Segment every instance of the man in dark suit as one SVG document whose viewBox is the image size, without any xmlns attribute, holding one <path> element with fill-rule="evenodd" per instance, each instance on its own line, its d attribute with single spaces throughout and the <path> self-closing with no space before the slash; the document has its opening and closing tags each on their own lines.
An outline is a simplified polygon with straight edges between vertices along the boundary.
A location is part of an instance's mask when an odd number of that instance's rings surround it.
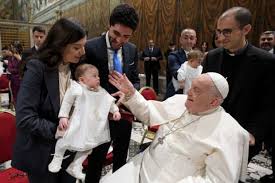
<svg viewBox="0 0 275 183">
<path fill-rule="evenodd" d="M 250 134 L 250 139 L 249 160 L 260 151 L 265 135 L 272 133 L 272 126 L 274 122 L 274 91 L 273 87 L 275 78 L 273 74 L 274 70 L 275 56 L 255 47 L 248 43 L 245 36 L 251 31 L 251 19 L 252 15 L 248 9 L 241 7 L 233 7 L 222 14 L 218 19 L 216 33 L 219 39 L 223 44 L 223 48 L 218 48 L 208 52 L 203 63 L 203 72 L 217 72 L 223 75 L 227 80 L 229 84 L 229 93 L 222 105 L 226 111 L 232 115 Z"/>
<path fill-rule="evenodd" d="M 275 42 L 275 32 L 273 31 L 267 31 L 263 32 L 260 36 L 259 43 L 260 48 L 261 48 L 273 54 L 275 54 L 275 48 L 274 50 Z"/>
<path fill-rule="evenodd" d="M 194 29 L 186 28 L 181 32 L 180 41 L 180 47 L 177 51 L 173 52 L 172 51 L 168 57 L 169 70 L 171 75 L 172 75 L 172 80 L 173 78 L 177 80 L 177 72 L 181 65 L 182 64 L 187 60 L 187 53 L 195 46 L 197 39 L 196 35 L 196 31 Z M 171 96 L 175 95 L 177 91 L 175 91 L 175 89 L 171 80 L 167 88 L 165 98 L 171 97 Z M 184 92 L 179 92 L 182 93 Z"/>
<path fill-rule="evenodd" d="M 170 53 L 175 51 L 176 49 L 176 44 L 174 42 L 170 42 L 168 48 L 164 54 L 164 55 L 166 59 L 166 87 L 168 87 L 168 85 L 172 79 L 172 78 L 169 67 L 168 61 L 168 57 Z"/>
<path fill-rule="evenodd" d="M 137 14 L 133 7 L 132 7 L 127 4 L 120 4 L 112 12 L 110 18 L 110 26 L 108 32 L 103 36 L 94 38 L 88 41 L 86 45 L 86 62 L 95 65 L 99 71 L 101 86 L 107 90 L 111 94 L 118 90 L 108 82 L 108 76 L 111 71 L 115 70 L 121 73 L 125 73 L 130 80 L 138 90 L 140 82 L 138 75 L 137 65 L 138 59 L 137 49 L 135 45 L 128 42 L 133 33 L 136 29 L 139 19 Z M 131 134 L 132 124 L 127 120 L 122 118 L 119 122 L 110 120 L 110 130 L 113 149 L 113 171 L 115 171 L 125 164 L 126 162 L 129 144 Z M 88 168 L 85 181 L 88 183 L 98 183 L 100 179 L 102 167 L 108 150 L 110 146 L 111 142 L 100 145 L 95 148 L 88 159 Z"/>
<path fill-rule="evenodd" d="M 39 26 L 34 26 L 32 30 L 32 37 L 34 44 L 34 46 L 30 48 L 23 51 L 22 56 L 22 60 L 20 65 L 20 69 L 23 76 L 23 72 L 26 70 L 26 66 L 25 66 L 27 62 L 33 55 L 37 54 L 37 51 L 44 41 L 46 37 L 46 31 L 43 27 Z"/>
<path fill-rule="evenodd" d="M 160 48 L 155 47 L 155 44 L 153 40 L 149 40 L 149 46 L 145 48 L 143 52 L 142 53 L 141 59 L 144 60 L 144 70 L 146 78 L 146 86 L 150 86 L 151 80 L 151 74 L 153 77 L 153 87 L 156 93 L 158 94 L 158 73 L 160 68 L 160 64 L 159 61 L 163 59 L 162 54 Z"/>
</svg>

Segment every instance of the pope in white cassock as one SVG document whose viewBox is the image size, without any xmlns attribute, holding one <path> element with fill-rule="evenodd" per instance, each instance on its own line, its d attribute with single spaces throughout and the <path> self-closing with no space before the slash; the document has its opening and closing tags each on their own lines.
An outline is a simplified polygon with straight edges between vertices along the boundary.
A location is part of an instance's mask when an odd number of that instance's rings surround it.
<svg viewBox="0 0 275 183">
<path fill-rule="evenodd" d="M 229 88 L 226 79 L 217 73 L 207 73 L 199 76 L 193 80 L 191 88 L 188 92 L 188 95 L 176 95 L 162 102 L 154 101 L 146 101 L 134 88 L 125 75 L 121 75 L 115 72 L 109 76 L 109 81 L 121 91 L 114 94 L 120 96 L 122 101 L 138 119 L 149 125 L 162 124 L 159 129 L 153 142 L 144 152 L 137 155 L 129 162 L 114 173 L 101 181 L 104 183 L 236 183 L 240 180 L 245 181 L 248 156 L 249 140 L 249 135 L 247 131 L 240 126 L 236 120 L 227 113 L 224 110 L 220 105 L 228 94 Z"/>
</svg>

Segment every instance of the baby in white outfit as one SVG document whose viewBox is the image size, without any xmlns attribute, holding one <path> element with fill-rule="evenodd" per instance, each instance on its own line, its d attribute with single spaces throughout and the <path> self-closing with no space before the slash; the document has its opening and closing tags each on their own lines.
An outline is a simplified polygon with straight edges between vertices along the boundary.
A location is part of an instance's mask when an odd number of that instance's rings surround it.
<svg viewBox="0 0 275 183">
<path fill-rule="evenodd" d="M 88 64 L 83 64 L 78 66 L 75 72 L 75 76 L 78 82 L 72 80 L 70 86 L 66 92 L 60 109 L 59 115 L 60 121 L 57 129 L 56 136 L 62 137 L 57 140 L 53 159 L 48 167 L 49 171 L 54 173 L 60 170 L 65 151 L 68 150 L 77 151 L 74 160 L 66 170 L 69 174 L 81 180 L 85 180 L 85 174 L 82 173 L 82 163 L 92 151 L 92 149 L 106 142 L 110 141 L 110 135 L 108 117 L 109 112 L 113 114 L 113 119 L 117 121 L 121 118 L 118 107 L 115 103 L 115 98 L 110 95 L 107 91 L 100 86 L 100 81 L 97 68 L 95 66 Z"/>
</svg>

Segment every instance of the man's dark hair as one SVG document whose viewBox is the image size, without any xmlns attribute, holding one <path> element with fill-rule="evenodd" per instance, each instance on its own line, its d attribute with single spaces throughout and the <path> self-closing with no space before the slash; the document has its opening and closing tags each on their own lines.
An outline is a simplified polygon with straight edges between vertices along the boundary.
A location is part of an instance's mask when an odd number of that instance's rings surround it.
<svg viewBox="0 0 275 183">
<path fill-rule="evenodd" d="M 173 46 L 176 45 L 174 41 L 171 41 L 169 44 L 169 46 Z"/>
<path fill-rule="evenodd" d="M 121 4 L 114 8 L 111 14 L 110 19 L 109 21 L 112 26 L 118 23 L 131 28 L 134 32 L 136 30 L 139 20 L 138 16 L 134 8 L 131 6 L 127 4 Z"/>
<path fill-rule="evenodd" d="M 264 35 L 268 35 L 271 34 L 275 36 L 275 31 L 264 31 L 263 34 L 262 32 L 260 36 Z"/>
<path fill-rule="evenodd" d="M 40 32 L 46 34 L 46 31 L 43 27 L 39 26 L 34 26 L 32 30 L 32 33 L 36 32 L 34 31 Z"/>
</svg>

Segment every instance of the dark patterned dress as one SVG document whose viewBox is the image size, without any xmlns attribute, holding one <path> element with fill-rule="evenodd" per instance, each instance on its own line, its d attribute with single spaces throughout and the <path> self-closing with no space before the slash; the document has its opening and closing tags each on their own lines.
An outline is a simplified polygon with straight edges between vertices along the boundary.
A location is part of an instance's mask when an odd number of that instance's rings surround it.
<svg viewBox="0 0 275 183">
<path fill-rule="evenodd" d="M 11 88 L 14 104 L 16 104 L 16 99 L 18 91 L 19 91 L 21 79 L 20 78 L 19 71 L 19 67 L 20 61 L 15 58 L 17 57 L 12 56 L 10 57 L 8 57 L 8 72 L 10 73 L 9 76 L 11 83 Z"/>
</svg>

